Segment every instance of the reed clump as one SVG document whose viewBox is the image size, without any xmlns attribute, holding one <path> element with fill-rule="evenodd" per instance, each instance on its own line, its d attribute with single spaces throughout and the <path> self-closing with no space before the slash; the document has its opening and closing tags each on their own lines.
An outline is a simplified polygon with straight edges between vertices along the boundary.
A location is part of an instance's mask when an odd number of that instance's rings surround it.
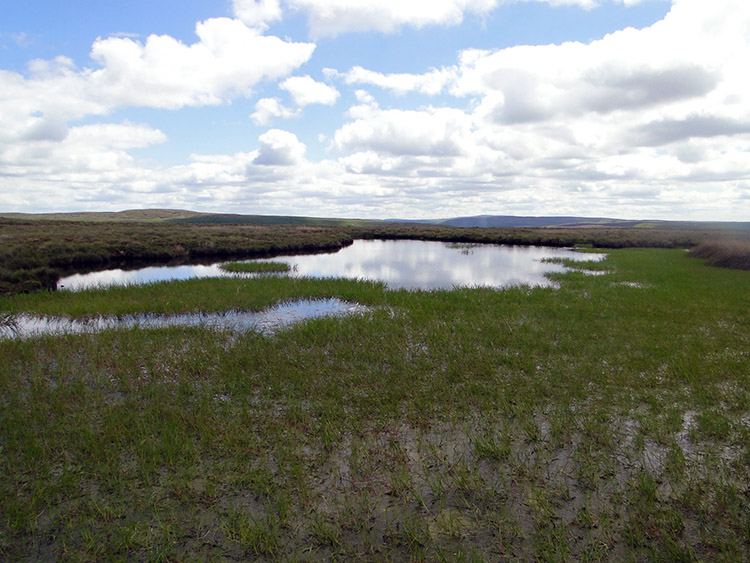
<svg viewBox="0 0 750 563">
<path fill-rule="evenodd" d="M 291 267 L 289 264 L 281 262 L 257 262 L 233 262 L 222 264 L 221 269 L 228 272 L 239 273 L 282 273 L 290 271 Z"/>
<path fill-rule="evenodd" d="M 690 250 L 691 255 L 696 257 L 705 259 L 707 264 L 713 266 L 745 270 L 750 270 L 750 241 L 734 240 L 713 240 L 702 243 Z"/>
</svg>

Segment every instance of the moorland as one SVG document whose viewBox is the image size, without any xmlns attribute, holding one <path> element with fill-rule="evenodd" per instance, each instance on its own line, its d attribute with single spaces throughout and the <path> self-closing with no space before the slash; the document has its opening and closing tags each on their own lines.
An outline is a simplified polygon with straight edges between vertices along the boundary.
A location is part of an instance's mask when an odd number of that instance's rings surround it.
<svg viewBox="0 0 750 563">
<path fill-rule="evenodd" d="M 0 219 L 0 313 L 7 324 L 19 313 L 82 318 L 133 313 L 256 310 L 295 299 L 333 297 L 369 307 L 363 314 L 308 320 L 271 335 L 210 330 L 202 327 L 134 328 L 0 341 L 0 556 L 5 559 L 265 560 L 480 561 L 513 560 L 748 560 L 750 554 L 750 280 L 747 230 L 622 228 L 471 229 L 431 225 L 374 223 L 281 225 L 102 222 Z M 559 287 L 422 291 L 391 290 L 372 281 L 284 277 L 199 279 L 73 292 L 51 290 L 60 273 L 155 261 L 229 260 L 340 248 L 359 238 L 416 238 L 431 240 L 607 248 L 605 261 L 569 263 L 570 273 L 553 275 Z"/>
</svg>

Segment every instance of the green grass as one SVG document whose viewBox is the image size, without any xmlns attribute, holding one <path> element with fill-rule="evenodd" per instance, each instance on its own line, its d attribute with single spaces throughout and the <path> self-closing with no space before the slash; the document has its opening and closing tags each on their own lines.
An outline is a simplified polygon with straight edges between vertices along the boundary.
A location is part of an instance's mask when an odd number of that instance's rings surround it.
<svg viewBox="0 0 750 563">
<path fill-rule="evenodd" d="M 370 305 L 373 311 L 358 317 L 315 319 L 272 336 L 210 332 L 199 328 L 135 329 L 0 343 L 0 559 L 322 560 L 494 561 L 499 560 L 747 560 L 750 556 L 750 375 L 747 369 L 750 346 L 750 272 L 712 268 L 681 250 L 636 249 L 611 250 L 605 262 L 586 265 L 610 272 L 598 277 L 575 272 L 555 276 L 561 288 L 472 289 L 428 292 L 386 291 L 382 285 L 346 280 L 278 278 L 196 280 L 86 291 L 37 293 L 0 297 L 0 311 L 74 316 L 260 308 L 297 297 L 338 297 Z"/>
<path fill-rule="evenodd" d="M 224 271 L 239 273 L 281 273 L 290 271 L 291 267 L 289 264 L 281 262 L 229 262 L 231 263 L 222 264 L 221 267 Z"/>
</svg>

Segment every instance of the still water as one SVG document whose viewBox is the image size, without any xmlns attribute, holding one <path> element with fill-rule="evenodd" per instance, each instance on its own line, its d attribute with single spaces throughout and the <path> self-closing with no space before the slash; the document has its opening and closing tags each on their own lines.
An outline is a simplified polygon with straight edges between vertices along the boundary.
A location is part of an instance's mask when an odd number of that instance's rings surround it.
<svg viewBox="0 0 750 563">
<path fill-rule="evenodd" d="M 61 317 L 41 317 L 24 314 L 19 315 L 7 326 L 0 326 L 0 339 L 9 338 L 23 339 L 35 336 L 92 333 L 108 329 L 129 328 L 139 328 L 146 329 L 176 326 L 197 326 L 217 330 L 239 332 L 254 331 L 270 335 L 288 326 L 309 319 L 325 317 L 338 317 L 361 314 L 369 310 L 366 306 L 333 298 L 311 300 L 303 299 L 280 304 L 257 312 L 249 311 L 231 311 L 216 313 L 191 313 L 175 315 L 131 315 L 119 317 L 104 316 L 82 319 L 72 319 Z"/>
<path fill-rule="evenodd" d="M 553 285 L 544 274 L 568 271 L 563 265 L 542 261 L 546 259 L 562 258 L 578 261 L 596 261 L 605 258 L 604 254 L 581 253 L 568 249 L 545 247 L 511 246 L 488 244 L 460 244 L 426 241 L 402 240 L 393 241 L 375 240 L 357 240 L 353 244 L 333 253 L 306 255 L 287 255 L 262 260 L 288 263 L 292 268 L 291 276 L 324 277 L 337 277 L 385 282 L 390 289 L 450 289 L 454 287 L 481 287 L 502 288 L 517 285 L 542 286 Z M 58 281 L 58 288 L 73 290 L 96 286 L 135 284 L 200 277 L 216 277 L 232 275 L 221 270 L 218 263 L 213 265 L 152 267 L 129 271 L 119 269 L 69 276 Z"/>
<path fill-rule="evenodd" d="M 293 269 L 292 275 L 311 277 L 340 277 L 352 279 L 364 279 L 385 282 L 390 289 L 451 289 L 455 287 L 480 287 L 502 288 L 516 285 L 549 286 L 553 284 L 544 274 L 569 271 L 564 265 L 542 261 L 546 259 L 564 258 L 579 261 L 599 261 L 606 255 L 581 253 L 572 250 L 546 247 L 514 246 L 487 244 L 466 244 L 405 240 L 360 240 L 336 253 L 301 256 L 281 256 L 263 261 L 287 262 Z"/>
</svg>

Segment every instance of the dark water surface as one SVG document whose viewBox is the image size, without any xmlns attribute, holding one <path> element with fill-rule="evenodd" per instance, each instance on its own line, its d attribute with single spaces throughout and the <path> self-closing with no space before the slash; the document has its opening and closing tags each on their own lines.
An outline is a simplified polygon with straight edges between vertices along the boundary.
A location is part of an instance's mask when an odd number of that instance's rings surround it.
<svg viewBox="0 0 750 563">
<path fill-rule="evenodd" d="M 604 259 L 604 254 L 581 253 L 568 249 L 526 246 L 511 246 L 488 244 L 460 244 L 426 241 L 402 240 L 391 241 L 377 240 L 357 240 L 353 244 L 333 253 L 306 255 L 287 255 L 258 261 L 275 261 L 288 263 L 293 269 L 289 276 L 336 277 L 371 280 L 385 282 L 390 289 L 404 288 L 429 290 L 479 286 L 501 288 L 517 285 L 542 286 L 553 285 L 544 274 L 568 271 L 563 265 L 542 261 L 546 259 L 568 259 L 578 261 L 592 261 Z M 216 277 L 232 275 L 221 270 L 218 263 L 211 265 L 188 265 L 168 267 L 151 267 L 129 271 L 117 269 L 65 277 L 59 281 L 58 288 L 74 290 L 101 285 L 116 285 L 135 284 L 200 277 Z"/>
</svg>

